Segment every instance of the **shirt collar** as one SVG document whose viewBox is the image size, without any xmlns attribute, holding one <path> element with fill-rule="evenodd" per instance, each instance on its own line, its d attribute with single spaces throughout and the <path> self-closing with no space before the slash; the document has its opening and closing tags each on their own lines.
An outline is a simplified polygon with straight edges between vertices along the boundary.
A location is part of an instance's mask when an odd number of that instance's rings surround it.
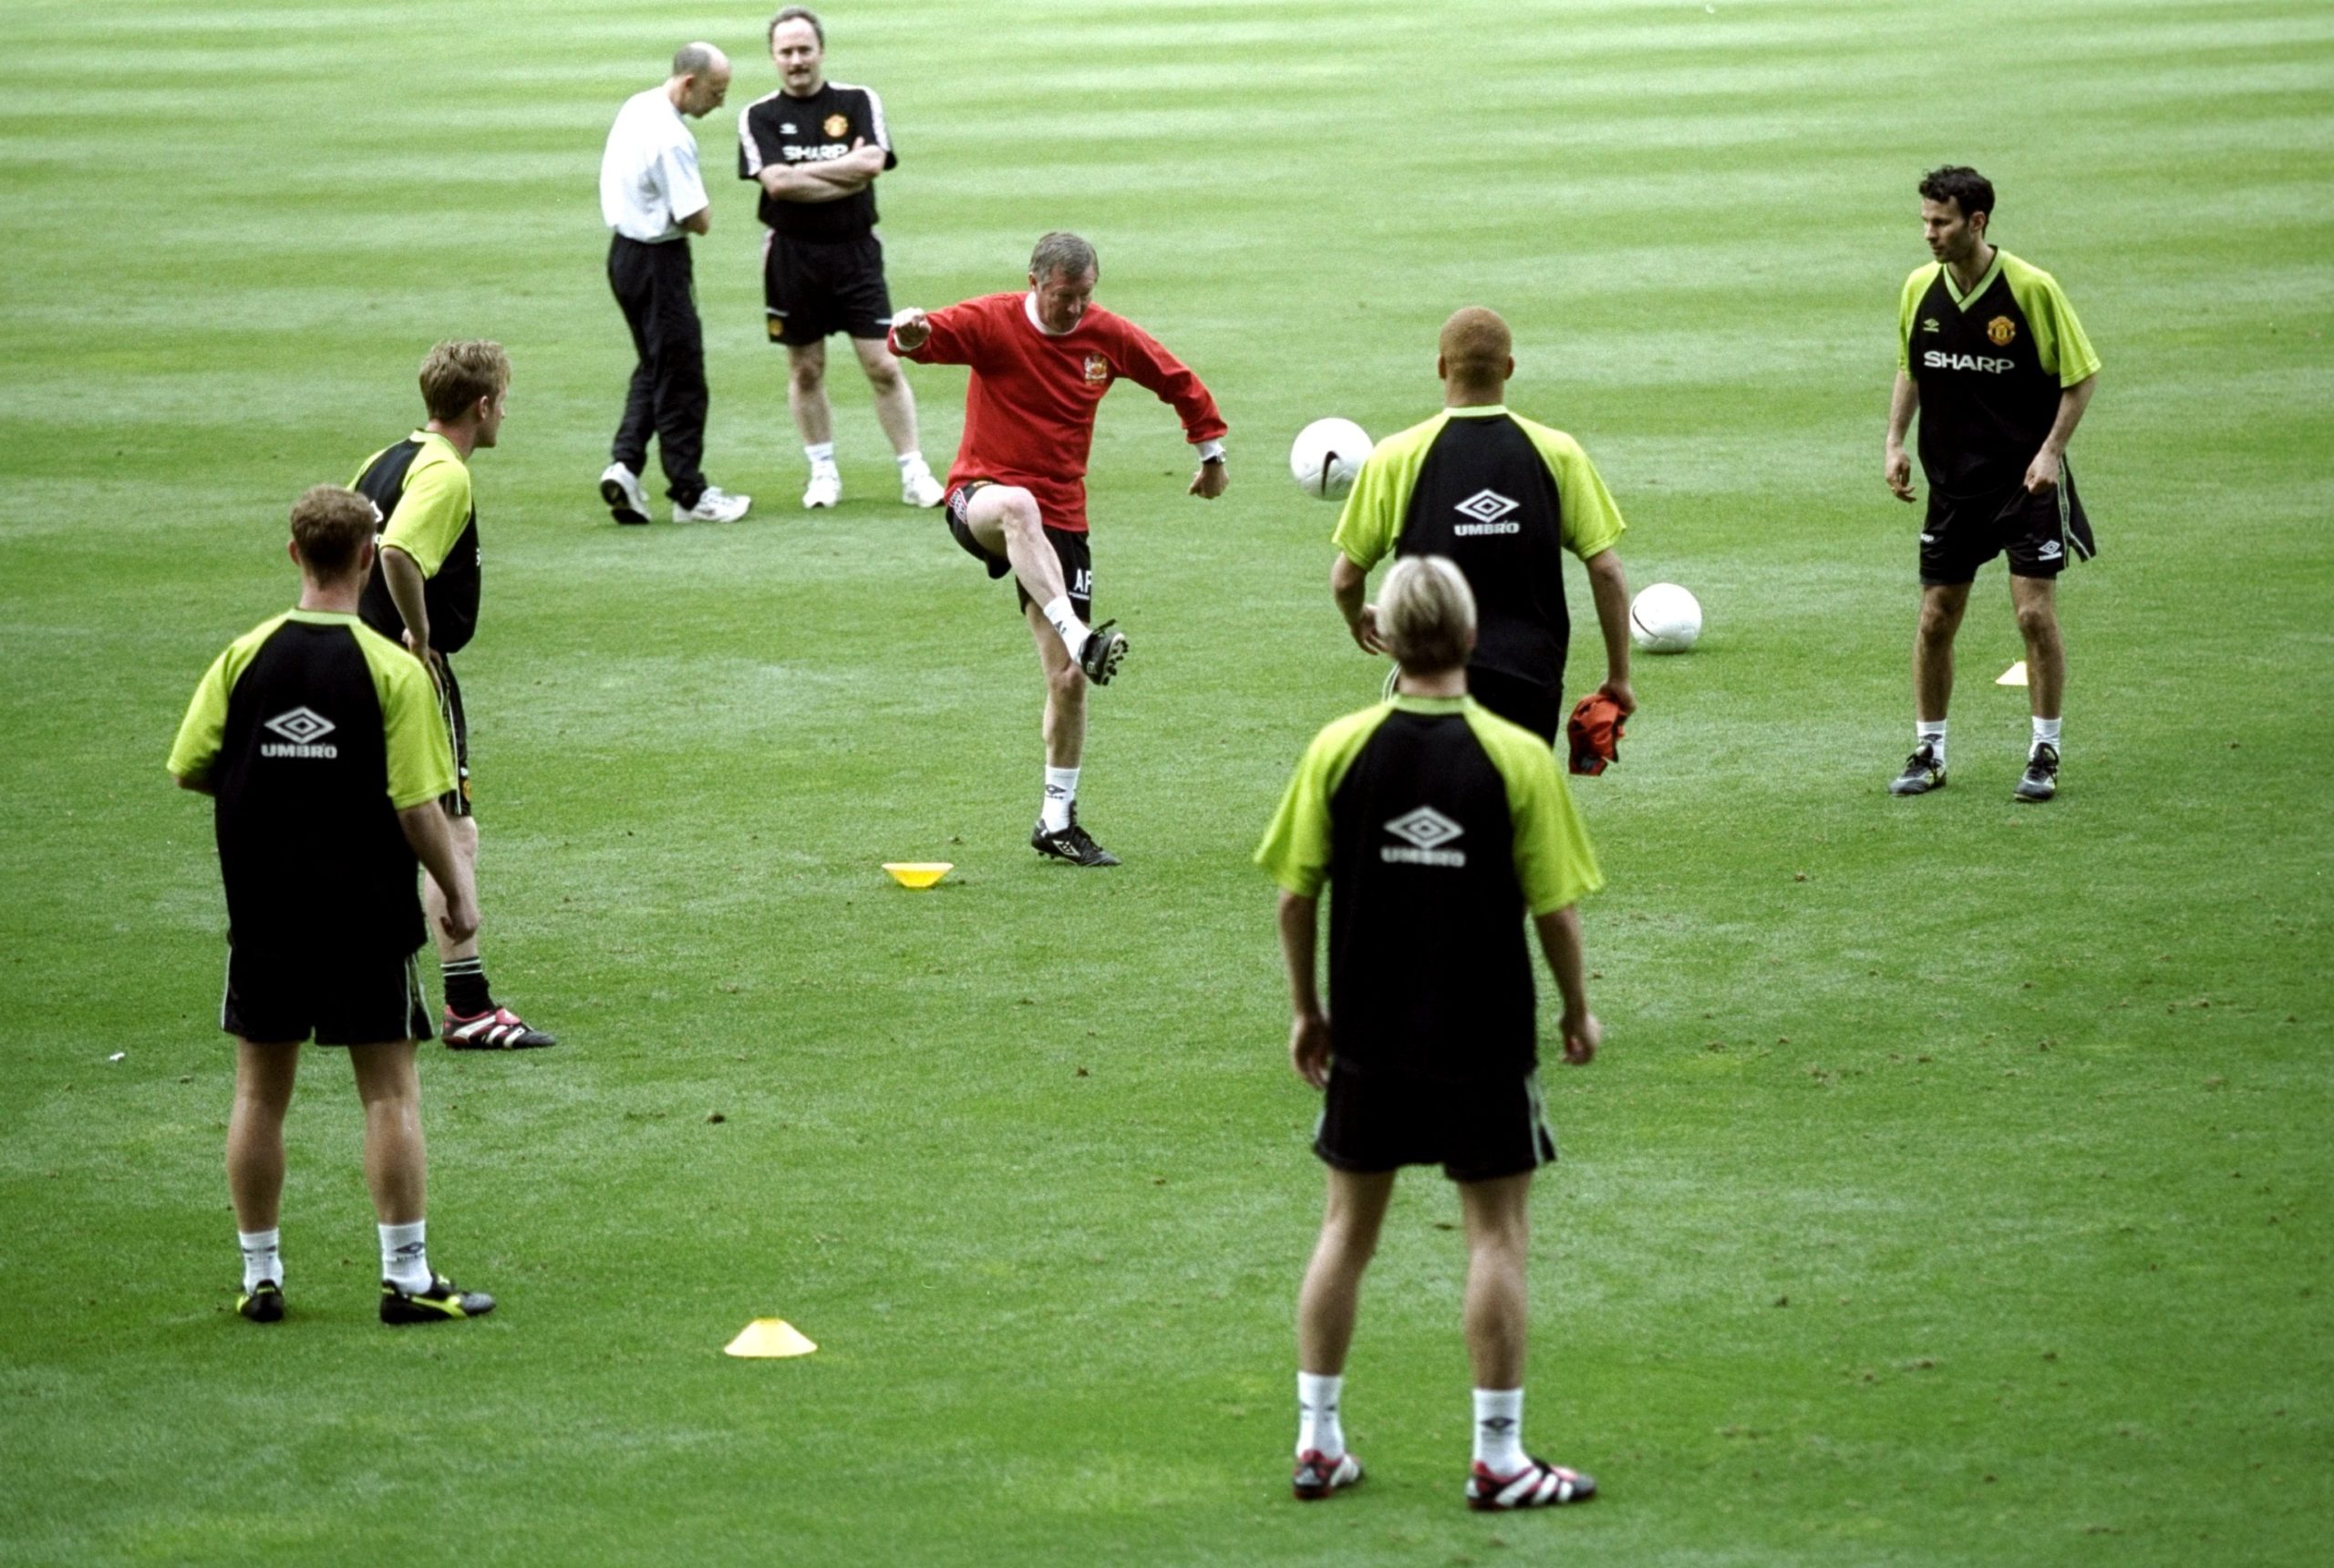
<svg viewBox="0 0 2334 1568">
<path fill-rule="evenodd" d="M 294 607 L 288 614 L 288 619 L 309 624 L 348 624 L 356 622 L 358 618 L 356 614 L 348 612 L 335 612 Z"/>
<path fill-rule="evenodd" d="M 1065 337 L 1078 331 L 1078 326 L 1083 324 L 1083 318 L 1065 332 L 1057 333 L 1046 327 L 1038 316 L 1034 290 L 1029 290 L 1024 295 L 1024 313 L 1027 319 L 1036 330 L 1048 338 Z"/>
<path fill-rule="evenodd" d="M 1448 407 L 1443 411 L 1451 418 L 1481 418 L 1503 417 L 1509 413 L 1504 402 L 1488 406 L 1474 406 Z"/>
<path fill-rule="evenodd" d="M 1389 699 L 1390 706 L 1400 711 L 1431 715 L 1455 713 L 1469 706 L 1471 699 L 1465 696 L 1441 697 L 1398 693 Z"/>
</svg>

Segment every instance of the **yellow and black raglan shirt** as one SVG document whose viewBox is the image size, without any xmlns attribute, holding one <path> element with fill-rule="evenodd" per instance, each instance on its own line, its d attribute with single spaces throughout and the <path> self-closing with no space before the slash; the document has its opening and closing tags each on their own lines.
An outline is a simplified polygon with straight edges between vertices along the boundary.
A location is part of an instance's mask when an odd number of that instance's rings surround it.
<svg viewBox="0 0 2334 1568">
<path fill-rule="evenodd" d="M 1399 696 L 1327 726 L 1306 750 L 1255 857 L 1286 891 L 1310 898 L 1330 884 L 1329 1002 L 1337 1070 L 1396 1073 L 1443 1081 L 1497 1081 L 1528 1074 L 1537 1064 L 1534 980 L 1523 915 L 1557 912 L 1604 884 L 1584 826 L 1549 748 L 1535 735 L 1489 712 L 1471 699 Z"/>
<path fill-rule="evenodd" d="M 2055 421 L 2062 391 L 2096 375 L 2102 364 L 2055 278 L 1998 248 L 1986 274 L 1966 294 L 1957 287 L 1949 266 L 1933 262 L 1912 272 L 1900 300 L 1899 368 L 1914 378 L 1919 391 L 1917 450 L 1933 493 L 1958 500 L 1999 494 L 2019 484 Z"/>
<path fill-rule="evenodd" d="M 412 558 L 423 574 L 432 645 L 443 655 L 457 652 L 471 639 L 477 625 L 480 592 L 480 546 L 471 477 L 460 453 L 442 435 L 418 430 L 408 438 L 368 458 L 350 486 L 372 500 L 385 520 L 379 545 L 398 547 Z M 367 624 L 394 641 L 401 640 L 404 625 L 377 561 L 361 600 L 359 613 Z"/>
<path fill-rule="evenodd" d="M 173 775 L 203 783 L 214 796 L 214 820 L 233 944 L 243 953 L 294 959 L 410 954 L 426 935 L 417 889 L 417 861 L 398 820 L 398 811 L 435 799 L 455 788 L 452 758 L 431 678 L 418 660 L 346 614 L 297 610 L 274 617 L 232 643 L 206 670 L 185 716 L 167 765 Z"/>
<path fill-rule="evenodd" d="M 1389 553 L 1443 555 L 1460 566 L 1478 601 L 1479 641 L 1471 665 L 1549 686 L 1561 686 L 1570 631 L 1561 552 L 1585 560 L 1616 545 L 1627 527 L 1595 467 L 1572 436 L 1512 415 L 1503 406 L 1451 408 L 1379 443 L 1358 474 L 1332 541 L 1357 567 L 1368 571 Z"/>
</svg>

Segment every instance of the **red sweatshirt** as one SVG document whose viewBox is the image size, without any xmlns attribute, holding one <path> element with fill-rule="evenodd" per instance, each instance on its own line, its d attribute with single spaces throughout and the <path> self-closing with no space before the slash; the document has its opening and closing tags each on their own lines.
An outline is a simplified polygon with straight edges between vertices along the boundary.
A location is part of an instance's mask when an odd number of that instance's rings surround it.
<svg viewBox="0 0 2334 1568">
<path fill-rule="evenodd" d="M 1074 328 L 1059 337 L 1044 334 L 1030 317 L 1024 294 L 986 295 L 930 313 L 931 336 L 911 352 L 892 342 L 893 352 L 918 363 L 970 366 L 963 437 L 946 481 L 949 490 L 976 478 L 1028 489 L 1036 499 L 1045 525 L 1070 531 L 1087 531 L 1084 485 L 1097 406 L 1114 380 L 1125 377 L 1173 406 L 1192 443 L 1223 437 L 1228 428 L 1199 377 L 1138 325 L 1090 304 Z"/>
</svg>

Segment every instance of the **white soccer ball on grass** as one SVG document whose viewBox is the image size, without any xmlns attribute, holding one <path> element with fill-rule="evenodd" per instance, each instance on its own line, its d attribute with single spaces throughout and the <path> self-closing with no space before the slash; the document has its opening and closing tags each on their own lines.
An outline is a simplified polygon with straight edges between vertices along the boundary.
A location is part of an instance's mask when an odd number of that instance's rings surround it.
<svg viewBox="0 0 2334 1568">
<path fill-rule="evenodd" d="M 1668 654 L 1687 652 L 1695 645 L 1702 628 L 1702 611 L 1695 596 L 1681 586 L 1667 583 L 1650 585 L 1635 596 L 1630 614 L 1631 638 L 1636 647 L 1652 653 Z"/>
<path fill-rule="evenodd" d="M 1296 437 L 1290 454 L 1290 469 L 1298 485 L 1317 500 L 1337 500 L 1346 497 L 1373 444 L 1365 431 L 1352 420 L 1327 417 L 1308 424 Z"/>
</svg>

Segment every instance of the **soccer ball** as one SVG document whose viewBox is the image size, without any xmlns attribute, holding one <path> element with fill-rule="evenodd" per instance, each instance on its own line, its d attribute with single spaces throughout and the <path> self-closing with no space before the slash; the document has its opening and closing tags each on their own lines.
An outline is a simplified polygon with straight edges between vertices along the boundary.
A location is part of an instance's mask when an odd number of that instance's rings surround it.
<svg viewBox="0 0 2334 1568">
<path fill-rule="evenodd" d="M 1682 653 L 1693 647 L 1702 628 L 1702 610 L 1693 594 L 1678 585 L 1665 583 L 1650 585 L 1636 596 L 1630 613 L 1631 639 L 1637 647 L 1651 653 Z"/>
<path fill-rule="evenodd" d="M 1373 445 L 1366 432 L 1351 420 L 1327 417 L 1309 424 L 1297 435 L 1290 454 L 1290 469 L 1298 485 L 1309 495 L 1324 500 L 1339 500 L 1347 494 Z"/>
</svg>

